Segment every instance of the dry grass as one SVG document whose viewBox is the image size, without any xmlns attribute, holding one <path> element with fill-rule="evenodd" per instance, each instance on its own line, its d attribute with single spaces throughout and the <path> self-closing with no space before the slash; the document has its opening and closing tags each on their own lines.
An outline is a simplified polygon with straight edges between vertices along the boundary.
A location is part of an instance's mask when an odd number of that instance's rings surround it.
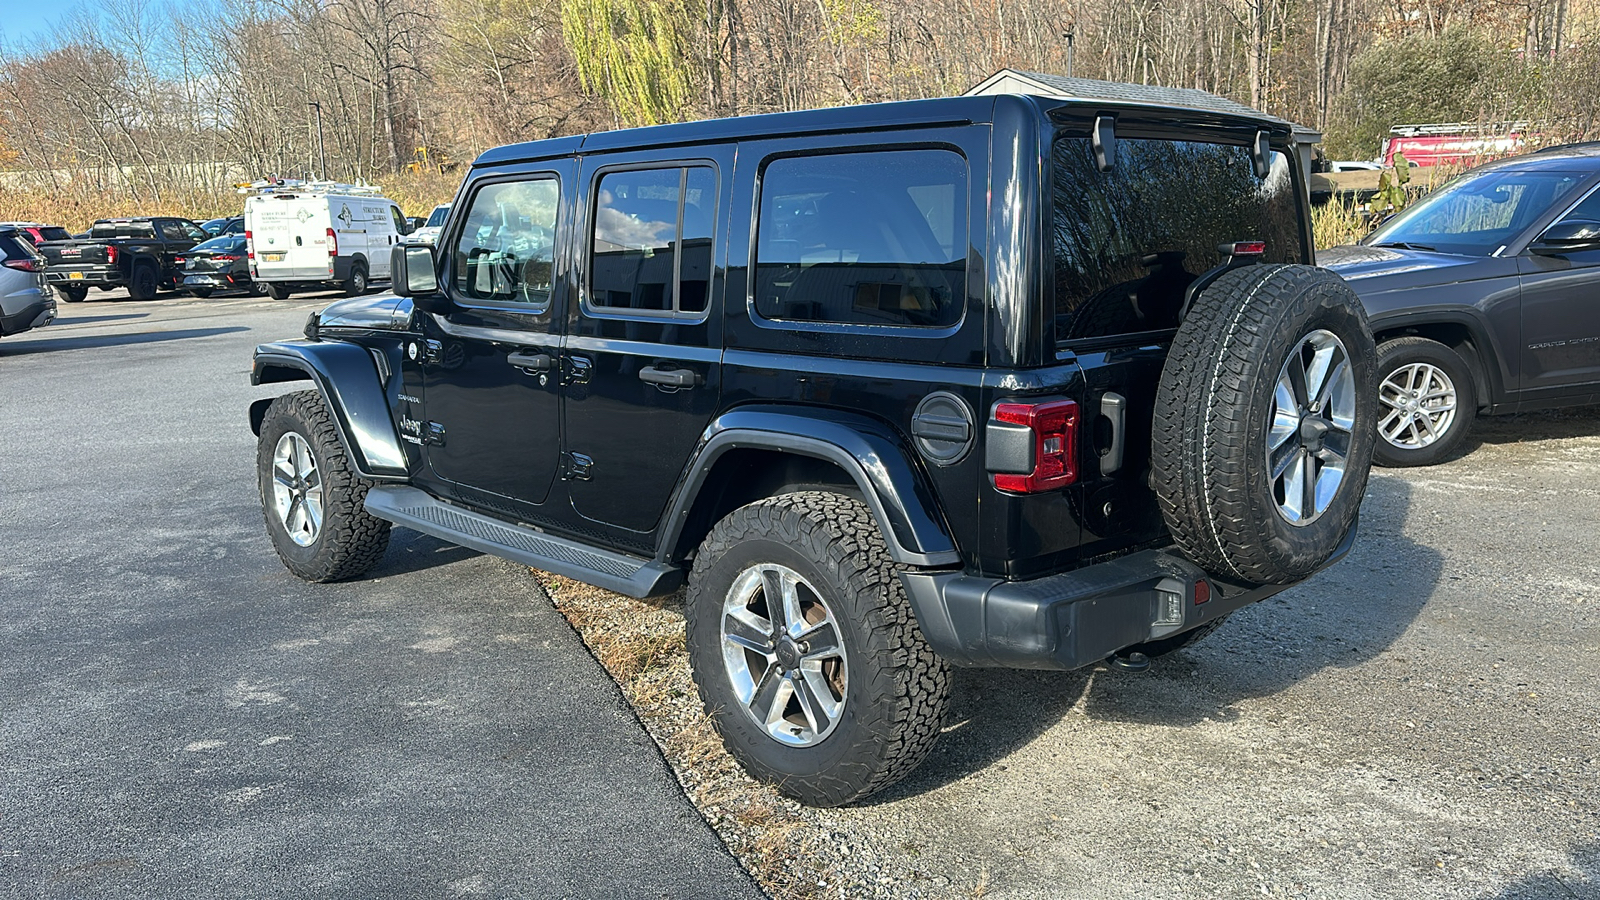
<svg viewBox="0 0 1600 900">
<path fill-rule="evenodd" d="M 1375 228 L 1376 224 L 1371 215 L 1360 211 L 1355 205 L 1335 199 L 1324 205 L 1313 209 L 1312 214 L 1313 237 L 1316 248 L 1320 250 L 1346 244 L 1354 243 L 1367 235 Z"/>
<path fill-rule="evenodd" d="M 832 872 L 814 867 L 808 848 L 831 837 L 805 818 L 799 806 L 749 778 L 726 752 L 709 718 L 704 714 L 690 677 L 682 613 L 682 593 L 659 601 L 637 601 L 565 578 L 538 571 L 534 573 L 555 605 L 584 640 L 593 655 L 615 679 L 672 766 L 684 790 L 732 852 L 770 895 L 781 900 L 796 900 L 839 895 Z"/>
</svg>

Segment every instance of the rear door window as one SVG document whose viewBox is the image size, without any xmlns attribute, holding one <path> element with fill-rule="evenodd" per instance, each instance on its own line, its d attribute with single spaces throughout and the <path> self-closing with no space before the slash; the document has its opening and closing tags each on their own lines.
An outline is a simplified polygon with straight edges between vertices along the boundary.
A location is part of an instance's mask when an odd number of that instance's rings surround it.
<svg viewBox="0 0 1600 900">
<path fill-rule="evenodd" d="M 591 312 L 700 317 L 706 308 L 712 265 L 712 243 L 717 184 L 715 170 L 707 166 L 620 170 L 604 173 L 599 181 L 591 246 L 589 306 Z"/>
<path fill-rule="evenodd" d="M 964 308 L 968 233 L 966 160 L 956 151 L 921 149 L 779 158 L 768 163 L 761 178 L 754 286 L 755 311 L 763 318 L 780 321 L 878 326 L 945 327 L 958 321 Z"/>
<path fill-rule="evenodd" d="M 1186 289 L 1197 276 L 1223 261 L 1218 245 L 1265 240 L 1267 262 L 1298 263 L 1305 262 L 1301 203 L 1288 158 L 1274 151 L 1266 178 L 1256 176 L 1250 153 L 1245 146 L 1172 140 L 1118 137 L 1112 171 L 1099 172 L 1089 136 L 1062 136 L 1053 141 L 1051 156 L 1052 248 L 1057 340 L 1067 341 L 1176 328 Z"/>
</svg>

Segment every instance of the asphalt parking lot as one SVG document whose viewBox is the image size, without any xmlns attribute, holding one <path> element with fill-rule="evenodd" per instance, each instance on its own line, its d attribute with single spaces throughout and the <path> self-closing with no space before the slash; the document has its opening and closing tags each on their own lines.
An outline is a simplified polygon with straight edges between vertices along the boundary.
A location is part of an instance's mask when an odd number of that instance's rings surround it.
<svg viewBox="0 0 1600 900">
<path fill-rule="evenodd" d="M 96 293 L 90 303 L 62 304 L 57 324 L 0 341 L 0 515 L 6 547 L 0 585 L 0 896 L 21 898 L 292 897 L 758 897 L 760 893 L 690 804 L 620 694 L 524 570 L 412 534 L 398 533 L 383 564 L 367 581 L 331 586 L 301 584 L 278 563 L 263 533 L 254 480 L 254 443 L 245 414 L 250 399 L 272 393 L 247 382 L 252 345 L 298 334 L 307 313 L 333 297 L 160 299 L 142 304 Z"/>
</svg>

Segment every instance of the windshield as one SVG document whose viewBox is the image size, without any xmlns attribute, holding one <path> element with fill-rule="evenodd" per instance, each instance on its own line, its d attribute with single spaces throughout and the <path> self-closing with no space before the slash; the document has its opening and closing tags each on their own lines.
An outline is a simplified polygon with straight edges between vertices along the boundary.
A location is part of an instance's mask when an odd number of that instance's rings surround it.
<svg viewBox="0 0 1600 900">
<path fill-rule="evenodd" d="M 1379 228 L 1365 243 L 1374 246 L 1388 246 L 1480 257 L 1493 255 L 1528 227 L 1541 214 L 1570 194 L 1584 178 L 1581 173 L 1495 169 L 1461 176 L 1400 213 Z"/>
<path fill-rule="evenodd" d="M 435 207 L 425 223 L 425 227 L 441 227 L 446 220 L 450 207 L 449 203 Z"/>
</svg>

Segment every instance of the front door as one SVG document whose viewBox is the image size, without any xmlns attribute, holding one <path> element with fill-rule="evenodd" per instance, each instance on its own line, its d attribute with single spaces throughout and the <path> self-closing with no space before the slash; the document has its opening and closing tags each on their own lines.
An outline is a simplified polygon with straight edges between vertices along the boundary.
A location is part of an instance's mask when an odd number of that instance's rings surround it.
<svg viewBox="0 0 1600 900">
<path fill-rule="evenodd" d="M 716 411 L 720 385 L 720 323 L 713 311 L 721 301 L 720 248 L 714 240 L 723 180 L 732 174 L 732 151 L 693 161 L 661 159 L 661 153 L 605 162 L 584 178 L 590 187 L 582 231 L 580 270 L 582 300 L 571 313 L 565 361 L 567 474 L 573 510 L 588 522 L 605 526 L 612 538 L 645 549 L 702 433 Z"/>
<path fill-rule="evenodd" d="M 1518 259 L 1521 286 L 1522 360 L 1522 384 L 1524 400 L 1537 400 L 1591 389 L 1600 379 L 1600 251 L 1592 250 L 1547 257 L 1525 252 Z M 1573 220 L 1600 221 L 1600 190 L 1596 190 L 1551 225 Z"/>
<path fill-rule="evenodd" d="M 560 313 L 564 304 L 564 279 L 554 251 L 565 180 L 573 166 L 564 162 L 550 171 L 479 182 L 466 203 L 467 212 L 440 237 L 442 283 L 454 306 L 449 314 L 422 314 L 423 343 L 415 350 L 423 371 L 422 415 L 408 426 L 421 434 L 430 471 L 448 494 L 491 512 L 515 516 L 537 516 L 557 471 L 560 451 Z"/>
</svg>

